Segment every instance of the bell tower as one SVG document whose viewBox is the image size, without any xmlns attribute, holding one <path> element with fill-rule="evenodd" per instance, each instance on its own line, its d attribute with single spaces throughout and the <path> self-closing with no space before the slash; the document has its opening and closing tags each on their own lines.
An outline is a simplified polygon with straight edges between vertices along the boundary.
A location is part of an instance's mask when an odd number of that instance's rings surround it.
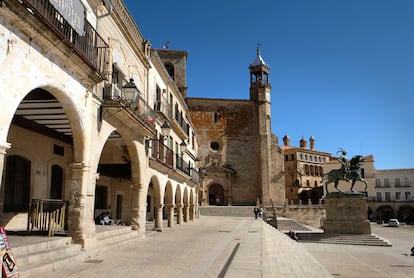
<svg viewBox="0 0 414 278">
<path fill-rule="evenodd" d="M 250 100 L 258 102 L 266 102 L 270 103 L 270 94 L 271 86 L 269 82 L 269 66 L 265 62 L 261 56 L 260 51 L 260 43 L 257 48 L 257 53 L 255 58 L 249 67 L 250 73 Z"/>
<path fill-rule="evenodd" d="M 260 52 L 260 43 L 257 48 L 256 56 L 249 68 L 250 72 L 250 100 L 255 102 L 259 132 L 258 146 L 260 150 L 260 168 L 261 176 L 260 184 L 257 190 L 258 196 L 263 204 L 269 204 L 272 202 L 270 199 L 272 195 L 271 190 L 272 184 L 273 184 L 271 179 L 273 170 L 272 167 L 272 143 L 271 120 L 271 103 L 270 96 L 271 86 L 269 82 L 269 67 L 262 58 Z"/>
</svg>

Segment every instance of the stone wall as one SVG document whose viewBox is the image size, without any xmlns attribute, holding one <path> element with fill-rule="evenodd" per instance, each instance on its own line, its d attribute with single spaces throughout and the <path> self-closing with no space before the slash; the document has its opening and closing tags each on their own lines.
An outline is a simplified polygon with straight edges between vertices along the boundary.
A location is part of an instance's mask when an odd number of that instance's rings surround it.
<svg viewBox="0 0 414 278">
<path fill-rule="evenodd" d="M 319 206 L 307 206 L 290 206 L 281 208 L 277 208 L 277 213 L 278 217 L 284 217 L 292 219 L 301 224 L 308 225 L 317 228 L 321 228 L 324 220 L 326 216 L 326 212 L 325 207 Z"/>
</svg>

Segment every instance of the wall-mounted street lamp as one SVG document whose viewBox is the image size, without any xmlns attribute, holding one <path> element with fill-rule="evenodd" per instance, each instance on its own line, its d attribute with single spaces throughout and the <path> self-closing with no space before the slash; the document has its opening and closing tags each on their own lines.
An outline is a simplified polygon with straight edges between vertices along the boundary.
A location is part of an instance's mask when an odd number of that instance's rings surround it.
<svg viewBox="0 0 414 278">
<path fill-rule="evenodd" d="M 171 128 L 167 122 L 168 121 L 164 121 L 164 122 L 161 126 L 161 132 L 163 137 L 166 138 L 170 135 L 171 129 Z"/>
<path fill-rule="evenodd" d="M 122 91 L 123 95 L 121 101 L 122 102 L 123 101 L 125 106 L 128 107 L 130 107 L 132 103 L 133 103 L 137 100 L 136 99 L 140 93 L 133 79 L 132 78 L 123 86 Z"/>
<path fill-rule="evenodd" d="M 187 146 L 185 142 L 183 140 L 180 144 L 180 149 L 182 155 L 187 149 Z"/>
</svg>

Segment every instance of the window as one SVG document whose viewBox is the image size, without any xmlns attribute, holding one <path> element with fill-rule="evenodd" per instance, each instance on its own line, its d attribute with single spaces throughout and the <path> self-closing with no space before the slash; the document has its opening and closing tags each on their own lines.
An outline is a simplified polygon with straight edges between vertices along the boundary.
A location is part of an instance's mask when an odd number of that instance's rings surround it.
<svg viewBox="0 0 414 278">
<path fill-rule="evenodd" d="M 213 123 L 217 123 L 218 121 L 218 117 L 219 119 L 218 114 L 217 112 L 214 112 L 213 117 Z"/>
<path fill-rule="evenodd" d="M 122 90 L 123 82 L 123 81 L 125 78 L 124 74 L 114 65 L 112 67 L 112 84 L 113 84 L 120 90 Z"/>
<path fill-rule="evenodd" d="M 286 161 L 290 160 L 288 159 L 288 155 L 285 155 L 285 161 Z"/>
<path fill-rule="evenodd" d="M 53 199 L 62 199 L 62 195 L 63 175 L 63 168 L 58 165 L 53 165 L 51 169 L 51 179 L 50 194 L 50 198 Z"/>
<path fill-rule="evenodd" d="M 389 187 L 390 186 L 389 181 L 389 179 L 388 178 L 384 178 L 384 185 L 385 187 Z"/>
<path fill-rule="evenodd" d="M 210 143 L 210 148 L 215 151 L 218 151 L 220 148 L 220 144 L 218 142 L 214 141 Z"/>
<path fill-rule="evenodd" d="M 401 186 L 401 182 L 400 178 L 396 178 L 395 181 L 395 185 L 396 187 L 400 187 Z"/>
<path fill-rule="evenodd" d="M 390 192 L 385 192 L 385 199 L 386 201 L 390 201 L 391 200 L 390 196 Z"/>
<path fill-rule="evenodd" d="M 377 192 L 376 195 L 376 201 L 382 201 L 382 196 L 381 192 Z"/>
<path fill-rule="evenodd" d="M 406 177 L 404 177 L 404 186 L 409 186 L 409 179 Z"/>
<path fill-rule="evenodd" d="M 396 200 L 401 200 L 401 192 L 395 192 L 395 196 Z"/>
<path fill-rule="evenodd" d="M 291 154 L 291 159 L 294 160 L 295 160 L 295 154 Z"/>
<path fill-rule="evenodd" d="M 174 67 L 174 65 L 170 63 L 165 63 L 165 67 L 168 73 L 173 80 L 175 80 Z"/>
<path fill-rule="evenodd" d="M 405 198 L 406 200 L 410 200 L 411 194 L 411 192 L 405 192 Z"/>
<path fill-rule="evenodd" d="M 380 179 L 376 179 L 375 183 L 375 187 L 381 187 L 381 180 Z"/>
<path fill-rule="evenodd" d="M 54 144 L 53 147 L 53 153 L 61 156 L 64 156 L 64 148 L 65 147 Z"/>
</svg>

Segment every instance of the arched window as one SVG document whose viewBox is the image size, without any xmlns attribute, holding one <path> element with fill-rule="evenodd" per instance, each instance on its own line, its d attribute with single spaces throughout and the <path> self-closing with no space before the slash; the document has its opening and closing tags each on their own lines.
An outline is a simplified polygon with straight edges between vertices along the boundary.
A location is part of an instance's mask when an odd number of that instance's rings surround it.
<svg viewBox="0 0 414 278">
<path fill-rule="evenodd" d="M 175 80 L 174 67 L 174 65 L 170 63 L 165 63 L 165 67 L 168 73 L 173 80 Z"/>
</svg>

